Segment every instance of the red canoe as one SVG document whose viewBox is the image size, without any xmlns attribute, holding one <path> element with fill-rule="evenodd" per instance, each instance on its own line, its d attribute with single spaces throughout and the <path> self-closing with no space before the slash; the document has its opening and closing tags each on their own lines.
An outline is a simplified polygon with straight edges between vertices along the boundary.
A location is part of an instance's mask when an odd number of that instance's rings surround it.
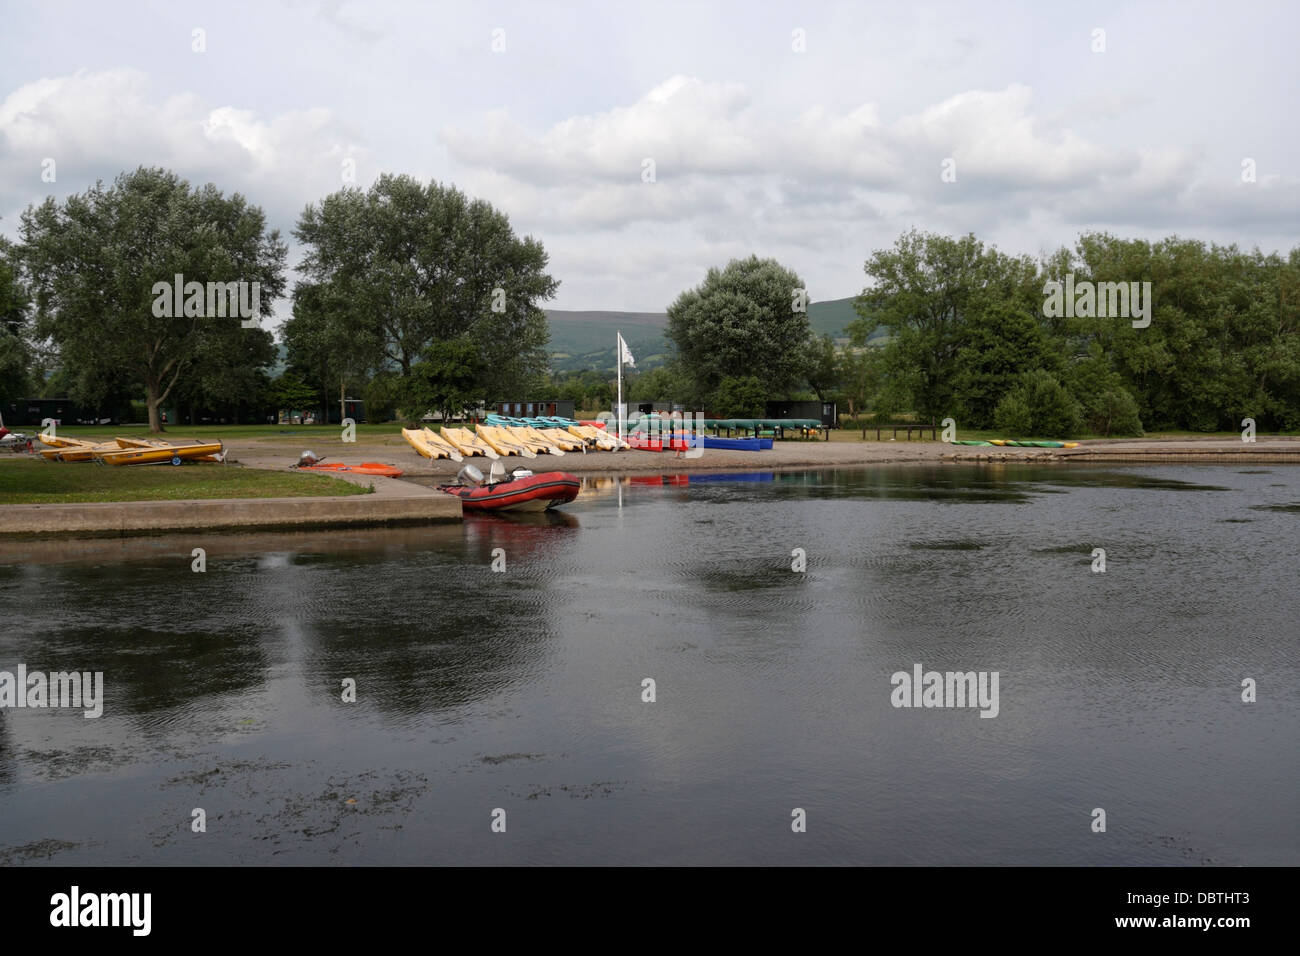
<svg viewBox="0 0 1300 956">
<path fill-rule="evenodd" d="M 358 465 L 348 465 L 340 463 L 323 463 L 300 466 L 298 470 L 302 470 L 334 473 L 343 472 L 357 474 L 396 477 L 403 475 L 403 470 L 390 465 L 374 462 L 365 462 Z"/>
<path fill-rule="evenodd" d="M 440 490 L 459 497 L 465 509 L 492 511 L 543 511 L 572 501 L 579 493 L 581 482 L 575 475 L 563 472 L 549 472 L 530 476 L 512 477 L 502 481 L 477 487 L 465 485 L 440 485 Z"/>
</svg>

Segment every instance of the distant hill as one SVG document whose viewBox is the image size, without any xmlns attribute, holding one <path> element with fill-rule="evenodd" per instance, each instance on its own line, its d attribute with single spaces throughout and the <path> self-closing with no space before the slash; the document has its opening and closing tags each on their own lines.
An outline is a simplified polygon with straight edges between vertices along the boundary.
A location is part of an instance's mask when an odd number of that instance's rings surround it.
<svg viewBox="0 0 1300 956">
<path fill-rule="evenodd" d="M 665 313 L 547 310 L 550 339 L 551 369 L 557 372 L 586 369 L 608 370 L 612 374 L 615 367 L 615 335 L 620 330 L 633 354 L 637 370 L 648 370 L 662 365 L 667 358 L 667 345 L 664 335 L 668 319 Z M 809 307 L 810 326 L 818 334 L 829 334 L 843 345 L 846 325 L 858 317 L 853 307 L 854 297 L 811 303 Z M 287 349 L 281 342 L 277 345 L 278 357 L 270 372 L 273 377 L 283 373 L 287 362 Z M 876 331 L 869 340 L 875 342 L 884 335 L 883 331 Z"/>
<path fill-rule="evenodd" d="M 665 313 L 547 310 L 550 332 L 551 368 L 556 372 L 591 368 L 613 372 L 615 365 L 615 333 L 621 331 L 633 354 L 638 370 L 647 370 L 662 365 L 667 355 L 667 345 L 664 334 L 668 319 Z M 853 307 L 854 297 L 811 303 L 809 307 L 810 325 L 817 334 L 829 334 L 837 340 L 845 340 L 844 327 L 858 317 Z"/>
</svg>

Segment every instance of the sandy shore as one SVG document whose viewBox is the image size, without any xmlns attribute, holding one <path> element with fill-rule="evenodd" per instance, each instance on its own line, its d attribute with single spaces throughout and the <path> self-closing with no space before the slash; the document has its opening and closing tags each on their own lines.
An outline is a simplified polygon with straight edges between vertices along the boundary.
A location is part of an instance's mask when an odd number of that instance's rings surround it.
<svg viewBox="0 0 1300 956">
<path fill-rule="evenodd" d="M 1255 443 L 1221 439 L 1162 441 L 1144 439 L 1087 441 L 1075 449 L 1049 449 L 960 446 L 930 441 L 884 441 L 776 442 L 771 450 L 752 452 L 706 449 L 699 458 L 682 458 L 674 454 L 639 451 L 568 453 L 563 456 L 539 455 L 535 459 L 501 458 L 507 468 L 526 467 L 536 472 L 558 470 L 584 475 L 687 473 L 727 471 L 757 471 L 868 466 L 887 463 L 964 462 L 1031 460 L 1038 462 L 1173 461 L 1300 462 L 1300 440 L 1261 438 Z M 399 435 L 349 444 L 311 436 L 311 450 L 326 460 L 347 462 L 378 461 L 402 467 L 409 477 L 453 477 L 461 465 L 444 459 L 430 461 L 419 457 Z M 305 448 L 302 438 L 287 435 L 283 438 L 228 441 L 229 458 L 247 467 L 283 469 L 294 463 Z M 364 479 L 383 492 L 385 484 L 408 485 L 402 480 Z M 490 462 L 482 458 L 466 459 L 486 473 Z"/>
</svg>

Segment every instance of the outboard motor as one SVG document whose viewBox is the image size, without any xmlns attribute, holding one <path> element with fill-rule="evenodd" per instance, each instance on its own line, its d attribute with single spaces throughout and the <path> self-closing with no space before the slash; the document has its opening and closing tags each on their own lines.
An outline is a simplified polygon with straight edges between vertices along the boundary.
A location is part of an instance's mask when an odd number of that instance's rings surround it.
<svg viewBox="0 0 1300 956">
<path fill-rule="evenodd" d="M 313 465 L 321 460 L 310 451 L 304 451 L 301 455 L 295 467 L 301 467 Z"/>
<path fill-rule="evenodd" d="M 483 476 L 477 467 L 471 464 L 466 464 L 457 472 L 457 479 L 461 484 L 473 487 L 480 487 L 483 482 Z"/>
</svg>

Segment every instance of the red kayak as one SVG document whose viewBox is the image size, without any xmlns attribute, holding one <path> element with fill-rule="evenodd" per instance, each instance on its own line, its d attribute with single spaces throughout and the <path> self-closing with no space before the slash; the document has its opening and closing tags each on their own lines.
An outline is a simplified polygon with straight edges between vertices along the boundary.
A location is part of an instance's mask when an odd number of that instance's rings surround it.
<svg viewBox="0 0 1300 956">
<path fill-rule="evenodd" d="M 563 472 L 549 472 L 530 476 L 509 477 L 497 482 L 478 486 L 466 485 L 440 485 L 440 490 L 460 498 L 464 509 L 491 511 L 543 511 L 572 501 L 579 493 L 581 482 L 575 475 Z"/>
<path fill-rule="evenodd" d="M 393 466 L 375 462 L 365 462 L 358 465 L 348 465 L 340 463 L 322 463 L 298 466 L 300 470 L 334 473 L 345 472 L 355 474 L 395 477 L 401 476 L 404 471 Z"/>
</svg>

